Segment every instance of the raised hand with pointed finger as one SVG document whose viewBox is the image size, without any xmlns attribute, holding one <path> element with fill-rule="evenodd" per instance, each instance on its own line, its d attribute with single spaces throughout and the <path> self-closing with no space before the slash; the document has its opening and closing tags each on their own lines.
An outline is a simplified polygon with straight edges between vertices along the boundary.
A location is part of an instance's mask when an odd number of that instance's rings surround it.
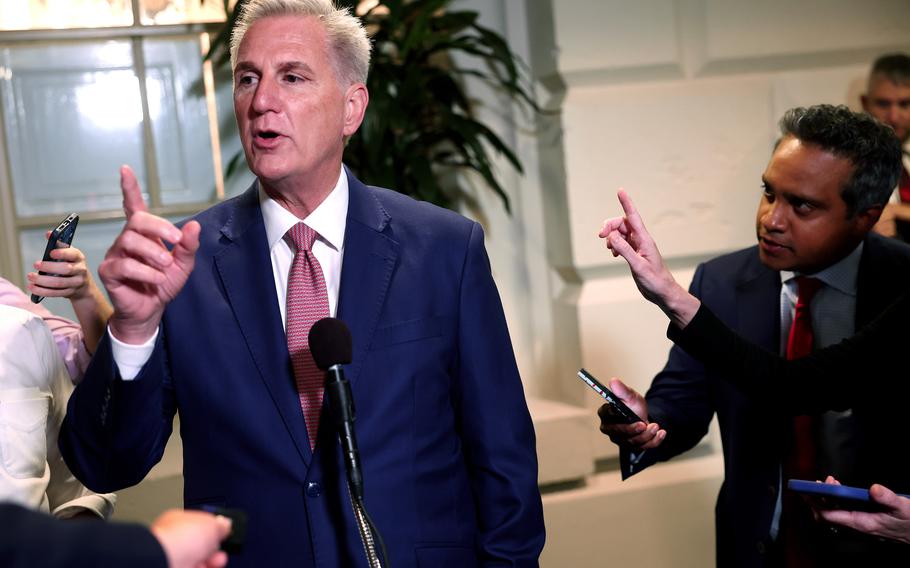
<svg viewBox="0 0 910 568">
<path fill-rule="evenodd" d="M 598 236 L 605 239 L 607 246 L 615 256 L 621 256 L 627 263 L 637 286 L 644 298 L 660 307 L 680 328 L 684 328 L 694 316 L 701 302 L 677 283 L 664 263 L 656 244 L 646 229 L 642 220 L 631 199 L 624 190 L 620 189 L 617 194 L 625 216 L 606 219 Z"/>
<path fill-rule="evenodd" d="M 132 344 L 140 344 L 152 337 L 160 322 L 165 306 L 179 293 L 194 267 L 195 253 L 198 248 L 200 227 L 196 221 L 189 221 L 180 229 L 165 219 L 148 213 L 137 179 L 131 168 L 124 166 L 120 169 L 123 206 L 127 221 L 99 267 L 99 275 L 110 297 L 114 310 L 110 323 L 110 331 L 118 340 Z M 166 243 L 173 245 L 169 251 Z"/>
</svg>

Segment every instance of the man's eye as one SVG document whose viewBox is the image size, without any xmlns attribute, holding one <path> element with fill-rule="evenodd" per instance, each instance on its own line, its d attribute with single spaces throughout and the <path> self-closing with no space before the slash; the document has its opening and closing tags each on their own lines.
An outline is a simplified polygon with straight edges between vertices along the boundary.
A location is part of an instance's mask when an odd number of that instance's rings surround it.
<svg viewBox="0 0 910 568">
<path fill-rule="evenodd" d="M 762 189 L 763 197 L 769 201 L 773 201 L 774 197 L 774 195 L 772 191 L 767 186 L 763 185 L 762 184 Z"/>
<path fill-rule="evenodd" d="M 802 214 L 807 214 L 813 211 L 816 208 L 811 204 L 804 201 L 793 201 L 792 204 L 793 208 L 797 213 Z"/>
<path fill-rule="evenodd" d="M 254 79 L 254 77 L 250 75 L 244 75 L 240 77 L 239 77 L 237 81 L 238 86 L 239 85 L 249 85 L 253 83 Z"/>
<path fill-rule="evenodd" d="M 303 81 L 302 77 L 295 75 L 287 75 L 285 78 L 286 81 L 290 83 L 294 83 L 301 82 Z"/>
</svg>

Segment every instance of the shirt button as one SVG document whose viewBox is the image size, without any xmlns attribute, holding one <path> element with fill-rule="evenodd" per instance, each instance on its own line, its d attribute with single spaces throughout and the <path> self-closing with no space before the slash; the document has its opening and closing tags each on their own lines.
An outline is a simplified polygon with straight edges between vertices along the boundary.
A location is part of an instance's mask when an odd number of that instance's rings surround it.
<svg viewBox="0 0 910 568">
<path fill-rule="evenodd" d="M 316 482 L 308 482 L 305 491 L 307 496 L 313 498 L 319 497 L 321 494 L 321 489 L 322 489 L 320 484 Z"/>
</svg>

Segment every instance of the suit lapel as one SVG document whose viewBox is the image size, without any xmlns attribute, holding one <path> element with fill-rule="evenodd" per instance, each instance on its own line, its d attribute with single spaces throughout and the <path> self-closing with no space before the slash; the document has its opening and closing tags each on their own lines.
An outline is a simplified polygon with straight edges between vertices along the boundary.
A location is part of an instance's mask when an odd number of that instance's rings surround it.
<svg viewBox="0 0 910 568">
<path fill-rule="evenodd" d="M 736 311 L 738 320 L 735 325 L 739 332 L 748 339 L 775 353 L 779 352 L 780 316 L 780 291 L 781 283 L 779 273 L 769 269 L 760 263 L 756 249 L 756 253 L 738 279 L 736 287 L 736 296 L 737 304 Z"/>
<path fill-rule="evenodd" d="M 353 342 L 353 354 L 352 363 L 347 371 L 347 377 L 353 384 L 357 380 L 378 322 L 399 254 L 399 244 L 389 236 L 391 218 L 371 191 L 348 172 L 349 192 L 349 203 L 346 227 L 337 317 L 345 322 L 351 331 Z"/>
<path fill-rule="evenodd" d="M 258 198 L 258 184 L 254 184 L 238 201 L 234 213 L 221 230 L 228 244 L 214 255 L 214 261 L 236 319 L 260 374 L 304 462 L 308 466 L 312 456 L 292 373 L 285 335 L 275 295 L 275 287 L 268 244 Z"/>
</svg>

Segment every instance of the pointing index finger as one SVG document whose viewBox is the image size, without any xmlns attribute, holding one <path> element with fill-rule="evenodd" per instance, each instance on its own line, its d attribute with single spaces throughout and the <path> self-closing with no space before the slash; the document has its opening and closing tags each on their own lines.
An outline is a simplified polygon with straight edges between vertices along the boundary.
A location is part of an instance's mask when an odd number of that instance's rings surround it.
<svg viewBox="0 0 910 568">
<path fill-rule="evenodd" d="M 644 232 L 645 230 L 644 224 L 634 204 L 629 196 L 624 189 L 620 189 L 617 194 L 618 197 L 630 227 L 637 232 Z"/>
<path fill-rule="evenodd" d="M 128 220 L 134 213 L 140 211 L 147 211 L 147 206 L 143 200 L 141 190 L 134 172 L 129 166 L 123 165 L 120 170 L 120 182 L 123 198 L 123 208 Z"/>
</svg>

